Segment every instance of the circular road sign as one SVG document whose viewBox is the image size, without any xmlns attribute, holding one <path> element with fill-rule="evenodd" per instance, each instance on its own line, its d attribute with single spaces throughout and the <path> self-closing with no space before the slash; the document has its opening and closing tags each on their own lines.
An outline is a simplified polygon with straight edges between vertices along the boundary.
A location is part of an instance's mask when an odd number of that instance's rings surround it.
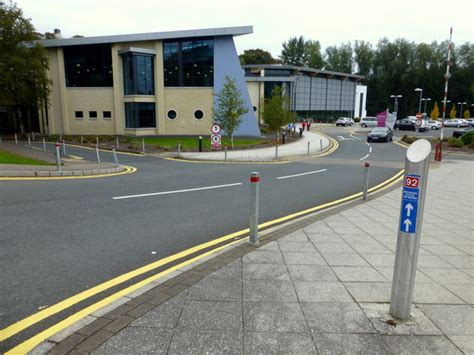
<svg viewBox="0 0 474 355">
<path fill-rule="evenodd" d="M 212 135 L 211 139 L 212 143 L 220 143 L 221 141 L 221 136 L 219 135 Z"/>
<path fill-rule="evenodd" d="M 420 120 L 422 119 L 417 119 L 415 122 L 415 123 L 417 126 L 421 126 L 422 121 Z"/>
<path fill-rule="evenodd" d="M 220 125 L 216 124 L 213 124 L 211 127 L 211 132 L 214 134 L 219 134 L 221 130 L 221 129 Z"/>
</svg>

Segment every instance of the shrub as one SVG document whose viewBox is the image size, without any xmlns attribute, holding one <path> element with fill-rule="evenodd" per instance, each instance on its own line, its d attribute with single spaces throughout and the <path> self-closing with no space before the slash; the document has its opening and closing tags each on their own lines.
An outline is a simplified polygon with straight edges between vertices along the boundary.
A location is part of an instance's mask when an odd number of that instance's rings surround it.
<svg viewBox="0 0 474 355">
<path fill-rule="evenodd" d="M 457 138 L 451 137 L 448 141 L 448 145 L 451 146 L 460 148 L 463 147 L 464 144 L 463 141 Z"/>
<path fill-rule="evenodd" d="M 473 130 L 464 134 L 460 137 L 461 141 L 465 144 L 463 145 L 470 145 L 473 141 L 474 143 L 474 130 Z"/>
<path fill-rule="evenodd" d="M 410 144 L 416 141 L 418 138 L 410 136 L 407 136 L 406 134 L 400 139 L 404 142 L 408 144 Z"/>
</svg>

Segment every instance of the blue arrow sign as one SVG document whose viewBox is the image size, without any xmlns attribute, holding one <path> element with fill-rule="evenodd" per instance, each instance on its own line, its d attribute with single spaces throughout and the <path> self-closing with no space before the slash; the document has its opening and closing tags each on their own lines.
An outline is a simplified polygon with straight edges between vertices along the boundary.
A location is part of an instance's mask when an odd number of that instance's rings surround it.
<svg viewBox="0 0 474 355">
<path fill-rule="evenodd" d="M 416 233 L 416 224 L 418 208 L 419 196 L 419 189 L 421 178 L 417 175 L 406 175 L 405 180 L 402 196 L 402 207 L 400 223 L 400 231 L 406 233 Z M 413 181 L 417 181 L 414 185 Z"/>
</svg>

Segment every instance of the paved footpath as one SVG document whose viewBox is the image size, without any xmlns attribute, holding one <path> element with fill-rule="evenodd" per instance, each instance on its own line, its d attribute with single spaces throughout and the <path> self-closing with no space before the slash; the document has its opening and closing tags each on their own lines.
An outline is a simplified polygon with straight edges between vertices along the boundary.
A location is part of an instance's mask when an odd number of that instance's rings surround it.
<svg viewBox="0 0 474 355">
<path fill-rule="evenodd" d="M 430 169 L 428 188 L 411 320 L 403 324 L 392 322 L 388 312 L 401 197 L 399 188 L 375 198 L 313 216 L 267 234 L 258 248 L 242 243 L 174 277 L 120 306 L 110 313 L 101 312 L 90 318 L 89 324 L 61 342 L 50 353 L 136 354 L 151 353 L 187 354 L 216 353 L 234 354 L 277 353 L 314 354 L 474 354 L 474 310 L 473 306 L 474 248 L 474 230 L 472 213 L 474 209 L 474 161 L 445 161 L 440 165 L 434 163 Z M 53 344 L 45 344 L 42 349 L 47 350 Z"/>
</svg>

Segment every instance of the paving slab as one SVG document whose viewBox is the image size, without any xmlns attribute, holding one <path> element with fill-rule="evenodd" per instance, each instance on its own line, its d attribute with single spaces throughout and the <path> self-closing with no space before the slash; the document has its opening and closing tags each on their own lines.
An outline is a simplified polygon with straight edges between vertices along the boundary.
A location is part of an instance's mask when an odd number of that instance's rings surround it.
<svg viewBox="0 0 474 355">
<path fill-rule="evenodd" d="M 393 353 L 403 355 L 410 355 L 414 354 L 427 355 L 437 354 L 442 355 L 451 354 L 449 355 L 462 354 L 449 339 L 443 336 L 384 336 L 383 338 L 389 349 Z"/>
<path fill-rule="evenodd" d="M 384 341 L 382 336 L 375 334 L 324 334 L 314 334 L 313 337 L 319 354 L 325 354 L 330 355 L 335 354 L 346 355 L 361 354 L 359 355 L 374 354 L 386 354 L 390 352 Z"/>
<path fill-rule="evenodd" d="M 309 329 L 306 322 L 300 303 L 287 303 L 253 302 L 244 302 L 243 305 L 244 329 L 247 331 L 268 332 L 280 332 L 303 333 L 309 333 Z"/>
<path fill-rule="evenodd" d="M 298 333 L 280 333 L 258 332 L 246 332 L 244 336 L 244 353 L 247 354 L 307 354 L 316 355 L 318 353 L 312 339 L 311 335 Z"/>
</svg>

